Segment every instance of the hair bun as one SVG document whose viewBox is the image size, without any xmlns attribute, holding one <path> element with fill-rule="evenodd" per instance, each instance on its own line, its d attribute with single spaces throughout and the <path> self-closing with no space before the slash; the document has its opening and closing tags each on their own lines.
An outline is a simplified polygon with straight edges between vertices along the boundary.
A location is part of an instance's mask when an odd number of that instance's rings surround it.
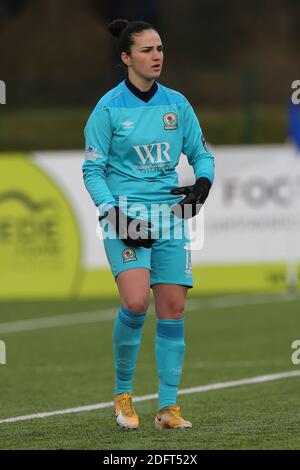
<svg viewBox="0 0 300 470">
<path fill-rule="evenodd" d="M 130 22 L 124 19 L 117 19 L 113 21 L 108 25 L 108 30 L 112 36 L 117 37 L 117 38 L 121 35 L 122 31 L 126 28 L 129 23 Z"/>
</svg>

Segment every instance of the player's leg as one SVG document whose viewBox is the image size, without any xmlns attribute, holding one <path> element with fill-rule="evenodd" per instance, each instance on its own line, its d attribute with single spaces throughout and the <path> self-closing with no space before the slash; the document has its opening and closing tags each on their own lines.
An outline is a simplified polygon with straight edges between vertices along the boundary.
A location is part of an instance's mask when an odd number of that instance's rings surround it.
<svg viewBox="0 0 300 470">
<path fill-rule="evenodd" d="M 132 403 L 132 382 L 135 370 L 141 341 L 142 331 L 149 303 L 150 283 L 150 277 L 149 270 L 142 268 L 137 268 L 124 271 L 119 274 L 116 279 L 120 295 L 121 305 L 115 320 L 113 338 L 115 371 L 116 375 L 115 380 L 115 414 L 117 422 L 120 426 L 127 428 L 137 428 L 139 425 L 139 419 Z"/>
<path fill-rule="evenodd" d="M 188 286 L 182 285 L 170 284 L 158 283 L 152 286 L 154 296 L 155 308 L 156 314 L 158 319 L 163 320 L 179 320 L 183 319 L 184 313 L 185 300 L 187 294 Z"/>
<path fill-rule="evenodd" d="M 177 394 L 182 372 L 185 348 L 184 331 L 184 304 L 188 287 L 187 286 L 167 284 L 155 284 L 153 288 L 155 304 L 155 308 L 157 316 L 156 342 L 156 358 L 159 381 L 159 412 L 155 420 L 155 426 L 158 428 L 170 428 L 191 427 L 191 422 L 184 420 L 181 416 L 180 408 L 177 404 Z"/>
<path fill-rule="evenodd" d="M 146 311 L 149 305 L 150 291 L 150 273 L 148 268 L 138 268 L 126 270 L 122 272 L 116 277 L 116 281 L 118 288 L 122 305 L 128 310 L 129 310 L 136 314 L 137 316 Z"/>
<path fill-rule="evenodd" d="M 191 255 L 189 249 L 188 233 L 182 231 L 181 238 L 160 239 L 153 245 L 151 263 L 151 277 L 150 282 L 153 290 L 157 317 L 156 342 L 156 358 L 159 381 L 159 412 L 155 421 L 155 427 L 191 427 L 191 423 L 182 418 L 177 403 L 177 393 L 181 377 L 185 350 L 184 327 L 184 308 L 187 289 L 193 286 L 191 263 Z"/>
<path fill-rule="evenodd" d="M 122 241 L 117 238 L 104 238 L 104 245 L 108 261 L 117 284 L 120 296 L 120 307 L 117 313 L 114 325 L 113 337 L 113 341 L 115 372 L 115 413 L 118 425 L 127 428 L 137 428 L 140 423 L 132 405 L 132 384 L 142 333 L 142 328 L 144 323 L 149 302 L 150 286 L 150 275 L 149 275 L 151 251 L 144 248 L 136 248 L 126 247 Z"/>
</svg>

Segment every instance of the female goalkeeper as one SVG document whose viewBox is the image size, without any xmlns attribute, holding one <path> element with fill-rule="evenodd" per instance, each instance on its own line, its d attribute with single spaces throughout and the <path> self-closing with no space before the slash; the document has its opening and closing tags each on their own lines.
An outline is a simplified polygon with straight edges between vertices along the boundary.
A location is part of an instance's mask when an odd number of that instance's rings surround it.
<svg viewBox="0 0 300 470">
<path fill-rule="evenodd" d="M 92 199 L 99 210 L 106 254 L 118 287 L 121 304 L 115 320 L 113 340 L 116 377 L 115 386 L 115 415 L 117 424 L 125 428 L 138 428 L 139 418 L 132 404 L 132 382 L 141 340 L 142 330 L 148 307 L 151 287 L 153 291 L 157 320 L 155 349 L 159 383 L 159 408 L 154 423 L 156 428 L 187 428 L 193 425 L 184 419 L 177 403 L 177 393 L 182 371 L 185 347 L 184 334 L 184 307 L 187 290 L 193 286 L 189 245 L 189 237 L 186 232 L 187 219 L 194 216 L 207 197 L 213 180 L 214 170 L 214 158 L 206 148 L 199 123 L 190 104 L 183 95 L 158 83 L 163 63 L 163 45 L 159 34 L 153 26 L 141 21 L 129 21 L 119 19 L 112 22 L 108 27 L 109 33 L 117 38 L 121 60 L 127 69 L 127 78 L 101 98 L 90 116 L 85 129 L 86 157 L 83 167 L 84 183 Z M 175 170 L 182 152 L 186 155 L 195 175 L 195 185 L 178 188 L 178 177 Z M 169 209 L 161 218 L 152 208 L 162 204 Z M 183 228 L 180 236 L 174 236 L 175 226 Z M 166 235 L 165 225 L 170 224 L 170 234 Z"/>
</svg>

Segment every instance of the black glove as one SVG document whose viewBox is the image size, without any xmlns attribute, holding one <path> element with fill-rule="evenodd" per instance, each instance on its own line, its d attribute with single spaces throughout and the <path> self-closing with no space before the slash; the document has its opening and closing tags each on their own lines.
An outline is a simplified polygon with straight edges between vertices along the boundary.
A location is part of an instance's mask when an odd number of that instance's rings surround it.
<svg viewBox="0 0 300 470">
<path fill-rule="evenodd" d="M 126 215 L 118 206 L 114 206 L 107 211 L 104 216 L 98 217 L 100 222 L 105 216 L 111 222 L 114 227 L 119 238 L 128 246 L 135 247 L 139 247 L 150 248 L 154 242 L 156 240 L 152 238 L 149 230 L 152 226 L 152 224 L 142 219 L 134 219 Z"/>
<path fill-rule="evenodd" d="M 187 195 L 179 203 L 174 205 L 171 209 L 177 217 L 187 219 L 193 217 L 200 211 L 201 206 L 205 201 L 209 193 L 212 184 L 208 178 L 204 177 L 200 177 L 195 183 L 194 185 L 189 186 L 185 186 L 177 188 L 171 190 L 171 194 L 176 195 Z"/>
</svg>

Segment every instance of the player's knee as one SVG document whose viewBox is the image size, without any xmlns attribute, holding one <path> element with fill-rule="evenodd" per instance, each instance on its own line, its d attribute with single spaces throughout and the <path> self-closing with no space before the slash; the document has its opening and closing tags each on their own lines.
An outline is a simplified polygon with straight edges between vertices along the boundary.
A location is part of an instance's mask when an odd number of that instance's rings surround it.
<svg viewBox="0 0 300 470">
<path fill-rule="evenodd" d="M 172 312 L 171 314 L 171 318 L 175 320 L 183 318 L 184 314 L 184 312 L 182 311 L 177 311 L 179 310 Z"/>
<path fill-rule="evenodd" d="M 184 303 L 176 301 L 171 301 L 168 306 L 168 312 L 171 318 L 176 320 L 182 318 L 184 315 Z"/>
<path fill-rule="evenodd" d="M 149 303 L 148 299 L 138 298 L 129 298 L 131 299 L 123 300 L 123 303 L 125 307 L 126 308 L 132 312 L 137 314 L 146 312 L 148 308 L 149 304 Z"/>
</svg>

